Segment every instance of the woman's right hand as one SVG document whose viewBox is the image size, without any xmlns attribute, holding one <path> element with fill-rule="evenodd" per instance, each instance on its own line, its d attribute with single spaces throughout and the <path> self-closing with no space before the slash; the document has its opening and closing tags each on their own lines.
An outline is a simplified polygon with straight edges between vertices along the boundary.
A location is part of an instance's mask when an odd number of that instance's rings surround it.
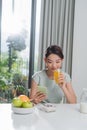
<svg viewBox="0 0 87 130">
<path fill-rule="evenodd" d="M 30 100 L 35 103 L 36 104 L 37 104 L 46 99 L 47 95 L 43 93 L 38 91 L 38 93 L 37 91 L 33 98 L 33 99 Z"/>
<path fill-rule="evenodd" d="M 59 81 L 58 84 L 62 89 L 63 85 L 64 87 L 66 83 L 65 78 L 63 73 L 60 73 L 58 80 Z"/>
</svg>

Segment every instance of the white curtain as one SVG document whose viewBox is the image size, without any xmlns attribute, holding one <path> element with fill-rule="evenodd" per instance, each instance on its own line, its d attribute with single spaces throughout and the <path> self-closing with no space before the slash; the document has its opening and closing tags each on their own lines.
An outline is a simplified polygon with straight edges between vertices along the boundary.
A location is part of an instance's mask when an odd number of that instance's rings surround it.
<svg viewBox="0 0 87 130">
<path fill-rule="evenodd" d="M 64 57 L 64 62 L 62 68 L 63 70 L 71 75 L 72 73 L 72 58 L 73 40 L 73 35 L 74 17 L 74 12 L 75 0 L 41 0 L 41 10 L 40 31 L 39 48 L 38 66 L 38 70 L 40 70 L 44 68 L 45 67 L 44 62 L 44 55 L 46 48 L 50 45 L 54 45 L 52 44 L 58 45 L 63 49 Z"/>
</svg>

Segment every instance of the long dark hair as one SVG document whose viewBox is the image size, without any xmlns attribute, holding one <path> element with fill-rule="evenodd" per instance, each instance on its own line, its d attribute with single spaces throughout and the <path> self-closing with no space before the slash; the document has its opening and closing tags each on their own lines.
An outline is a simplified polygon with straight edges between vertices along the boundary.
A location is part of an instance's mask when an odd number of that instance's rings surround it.
<svg viewBox="0 0 87 130">
<path fill-rule="evenodd" d="M 64 59 L 64 57 L 61 47 L 60 47 L 56 45 L 52 45 L 48 47 L 45 52 L 45 57 L 47 58 L 50 54 L 54 54 L 58 55 L 61 59 Z"/>
</svg>

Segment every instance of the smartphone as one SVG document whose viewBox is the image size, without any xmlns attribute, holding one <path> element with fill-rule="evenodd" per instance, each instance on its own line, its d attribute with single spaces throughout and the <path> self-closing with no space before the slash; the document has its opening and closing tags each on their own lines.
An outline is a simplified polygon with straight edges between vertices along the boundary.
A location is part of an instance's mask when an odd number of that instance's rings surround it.
<svg viewBox="0 0 87 130">
<path fill-rule="evenodd" d="M 44 86 L 38 86 L 37 89 L 37 91 L 39 91 L 45 94 L 47 94 L 47 88 Z"/>
</svg>

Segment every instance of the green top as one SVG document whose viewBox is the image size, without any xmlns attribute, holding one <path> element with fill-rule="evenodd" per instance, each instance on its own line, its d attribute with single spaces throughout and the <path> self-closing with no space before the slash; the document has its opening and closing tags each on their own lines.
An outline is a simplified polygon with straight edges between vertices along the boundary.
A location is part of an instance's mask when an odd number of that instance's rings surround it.
<svg viewBox="0 0 87 130">
<path fill-rule="evenodd" d="M 63 92 L 59 86 L 60 85 L 56 84 L 54 80 L 49 79 L 49 78 L 46 73 L 46 70 L 41 70 L 43 71 L 40 71 L 36 73 L 32 76 L 33 80 L 38 84 L 36 85 L 42 86 L 46 86 L 47 90 L 47 97 L 46 101 L 52 103 L 61 103 L 64 97 L 64 93 Z M 67 73 L 63 72 L 64 73 L 66 82 L 71 82 L 71 81 L 70 77 Z"/>
</svg>

